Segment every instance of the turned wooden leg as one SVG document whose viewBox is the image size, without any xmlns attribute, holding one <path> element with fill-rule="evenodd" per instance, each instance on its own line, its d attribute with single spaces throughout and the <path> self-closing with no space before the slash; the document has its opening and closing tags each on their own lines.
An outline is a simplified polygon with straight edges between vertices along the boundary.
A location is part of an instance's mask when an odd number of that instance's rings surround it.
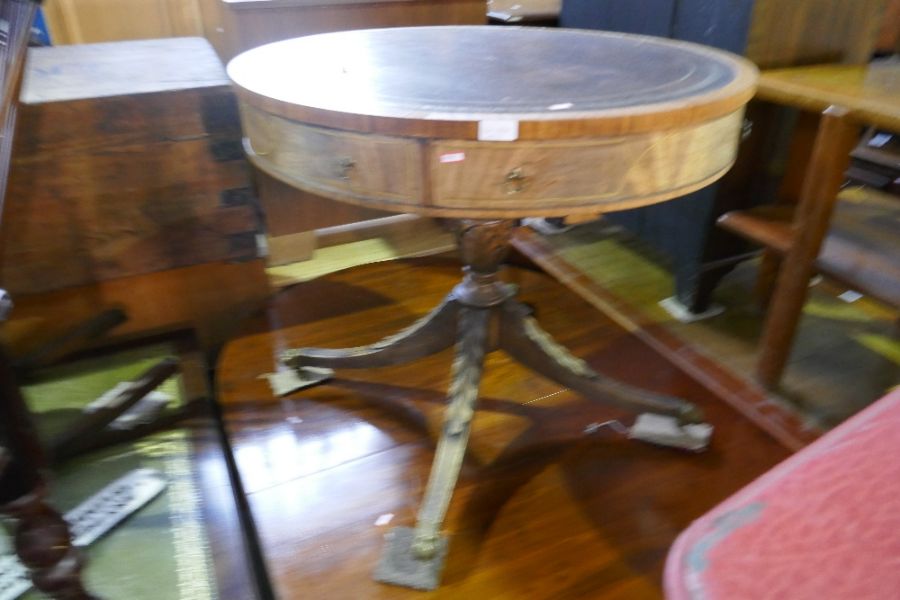
<svg viewBox="0 0 900 600">
<path fill-rule="evenodd" d="M 361 368 L 382 367 L 407 363 L 439 352 L 452 346 L 454 344 L 459 304 L 449 295 L 436 309 L 407 328 L 374 344 L 352 348 L 340 349 L 306 348 L 290 349 L 281 354 L 281 359 L 284 364 L 296 369 L 304 367 L 341 368 Z"/>
<path fill-rule="evenodd" d="M 788 360 L 795 332 L 807 297 L 809 280 L 814 271 L 814 263 L 828 229 L 832 212 L 850 160 L 849 154 L 858 139 L 859 127 L 846 117 L 846 111 L 831 106 L 822 115 L 810 162 L 806 172 L 793 227 L 796 233 L 791 247 L 784 257 L 769 306 L 760 346 L 760 352 L 757 367 L 757 378 L 767 387 L 776 387 Z"/>
<path fill-rule="evenodd" d="M 566 348 L 559 344 L 530 317 L 528 308 L 516 301 L 509 301 L 502 306 L 499 346 L 519 363 L 540 374 L 593 400 L 608 402 L 631 411 L 646 411 L 676 417 L 684 423 L 703 422 L 702 413 L 698 407 L 680 399 L 653 393 L 630 386 L 596 373 L 582 360 L 572 355 Z"/>
<path fill-rule="evenodd" d="M 754 297 L 757 304 L 761 309 L 767 309 L 770 303 L 776 279 L 781 266 L 781 257 L 774 251 L 767 248 L 763 252 L 756 281 L 754 285 Z"/>
</svg>

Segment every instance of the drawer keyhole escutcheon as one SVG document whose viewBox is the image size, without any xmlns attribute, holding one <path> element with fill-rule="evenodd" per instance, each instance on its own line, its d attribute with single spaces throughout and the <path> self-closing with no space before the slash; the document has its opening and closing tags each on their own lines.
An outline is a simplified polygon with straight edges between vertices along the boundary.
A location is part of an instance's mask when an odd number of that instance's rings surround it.
<svg viewBox="0 0 900 600">
<path fill-rule="evenodd" d="M 338 159 L 337 166 L 337 175 L 341 180 L 348 181 L 350 180 L 352 171 L 356 166 L 356 162 L 352 158 L 346 157 Z"/>
<path fill-rule="evenodd" d="M 505 177 L 506 193 L 509 194 L 515 194 L 524 190 L 526 186 L 527 177 L 524 173 L 522 167 L 516 167 L 509 172 Z"/>
</svg>

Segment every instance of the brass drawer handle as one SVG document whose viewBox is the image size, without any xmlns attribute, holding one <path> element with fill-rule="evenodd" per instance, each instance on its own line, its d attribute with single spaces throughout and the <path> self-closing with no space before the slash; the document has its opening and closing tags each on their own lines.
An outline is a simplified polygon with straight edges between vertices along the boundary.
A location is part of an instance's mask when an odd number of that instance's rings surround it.
<svg viewBox="0 0 900 600">
<path fill-rule="evenodd" d="M 528 177 L 523 172 L 522 168 L 518 167 L 513 169 L 506 175 L 505 179 L 506 193 L 511 195 L 521 192 L 525 189 Z"/>
<path fill-rule="evenodd" d="M 352 172 L 356 166 L 356 164 L 354 160 L 348 157 L 343 157 L 338 160 L 337 165 L 336 176 L 340 179 L 346 181 L 350 181 Z"/>
</svg>

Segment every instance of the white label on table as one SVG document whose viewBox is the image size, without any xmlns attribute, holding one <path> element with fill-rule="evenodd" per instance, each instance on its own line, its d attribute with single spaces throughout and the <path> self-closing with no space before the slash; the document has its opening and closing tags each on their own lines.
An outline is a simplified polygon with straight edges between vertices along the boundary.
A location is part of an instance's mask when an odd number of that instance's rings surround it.
<svg viewBox="0 0 900 600">
<path fill-rule="evenodd" d="M 445 153 L 440 155 L 439 159 L 440 163 L 450 163 L 461 162 L 465 160 L 465 152 L 455 152 L 453 153 Z"/>
<path fill-rule="evenodd" d="M 519 125 L 518 121 L 512 120 L 485 120 L 478 123 L 478 140 L 483 141 L 514 141 L 518 139 L 519 129 Z"/>
</svg>

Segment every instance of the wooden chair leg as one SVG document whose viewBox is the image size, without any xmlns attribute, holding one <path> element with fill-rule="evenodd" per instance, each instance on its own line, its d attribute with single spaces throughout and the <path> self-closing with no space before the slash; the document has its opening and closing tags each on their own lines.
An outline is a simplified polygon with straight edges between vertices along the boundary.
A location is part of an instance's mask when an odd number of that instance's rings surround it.
<svg viewBox="0 0 900 600">
<path fill-rule="evenodd" d="M 763 385 L 771 388 L 778 384 L 787 362 L 795 332 L 807 295 L 809 280 L 813 273 L 813 266 L 827 231 L 838 193 L 844 181 L 844 175 L 850 159 L 849 154 L 859 138 L 859 127 L 846 118 L 846 110 L 832 106 L 824 111 L 815 140 L 811 159 L 806 172 L 794 224 L 795 238 L 783 260 L 769 308 L 760 345 L 760 352 L 757 365 L 757 377 Z"/>
<path fill-rule="evenodd" d="M 781 265 L 781 258 L 777 253 L 770 249 L 765 249 L 762 255 L 758 273 L 754 287 L 754 298 L 758 306 L 764 310 L 769 306 L 774 290 L 775 284 Z"/>
</svg>

